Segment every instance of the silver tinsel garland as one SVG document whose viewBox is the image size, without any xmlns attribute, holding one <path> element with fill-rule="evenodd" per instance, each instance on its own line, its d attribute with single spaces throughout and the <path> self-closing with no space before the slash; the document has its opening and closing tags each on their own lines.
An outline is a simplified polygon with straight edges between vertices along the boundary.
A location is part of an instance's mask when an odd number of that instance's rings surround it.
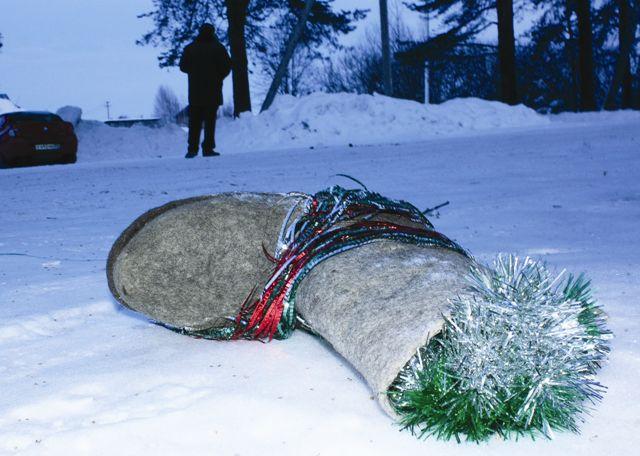
<svg viewBox="0 0 640 456">
<path fill-rule="evenodd" d="M 390 398 L 403 418 L 403 424 L 414 432 L 446 438 L 464 435 L 471 440 L 483 440 L 493 434 L 528 433 L 539 431 L 551 438 L 552 429 L 578 430 L 577 423 L 588 410 L 589 403 L 599 400 L 604 389 L 593 376 L 605 360 L 609 350 L 607 341 L 612 335 L 605 327 L 605 316 L 590 295 L 589 282 L 582 277 L 554 276 L 544 265 L 529 258 L 520 259 L 515 256 L 499 256 L 492 268 L 474 267 L 470 275 L 472 294 L 452 299 L 450 316 L 446 318 L 443 331 L 418 351 L 401 372 L 389 390 Z"/>
</svg>

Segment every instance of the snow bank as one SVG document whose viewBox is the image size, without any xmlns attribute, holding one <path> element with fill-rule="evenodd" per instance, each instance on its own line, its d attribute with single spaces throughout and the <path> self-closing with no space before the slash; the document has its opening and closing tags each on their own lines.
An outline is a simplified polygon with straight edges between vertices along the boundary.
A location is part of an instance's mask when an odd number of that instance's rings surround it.
<svg viewBox="0 0 640 456">
<path fill-rule="evenodd" d="M 75 130 L 79 140 L 78 160 L 81 162 L 132 159 L 175 157 L 183 156 L 186 152 L 186 133 L 179 127 L 171 125 L 160 128 L 153 128 L 142 126 L 133 126 L 129 128 L 121 128 L 111 127 L 101 122 L 95 121 L 80 121 Z"/>
<path fill-rule="evenodd" d="M 82 113 L 82 109 L 78 107 L 72 106 L 64 106 L 57 110 L 56 114 L 61 117 L 64 121 L 69 122 L 75 127 L 77 126 L 81 119 Z"/>
<path fill-rule="evenodd" d="M 582 125 L 604 123 L 617 123 L 640 122 L 640 111 L 634 110 L 618 110 L 616 111 L 577 112 L 568 112 L 551 115 L 550 118 L 553 122 L 569 123 Z"/>
<path fill-rule="evenodd" d="M 20 111 L 23 110 L 16 105 L 11 101 L 11 100 L 3 98 L 0 98 L 0 115 L 6 113 Z"/>
<path fill-rule="evenodd" d="M 218 143 L 223 151 L 266 149 L 353 144 L 357 145 L 413 142 L 440 135 L 447 135 L 498 128 L 533 126 L 548 124 L 547 118 L 524 106 L 511 106 L 501 103 L 472 98 L 452 100 L 439 105 L 429 105 L 377 95 L 339 94 L 317 93 L 298 98 L 284 95 L 278 97 L 271 109 L 260 115 L 245 114 L 239 120 L 221 119 Z"/>
<path fill-rule="evenodd" d="M 247 113 L 238 119 L 222 118 L 218 120 L 217 141 L 219 150 L 224 154 L 302 147 L 404 143 L 414 142 L 441 135 L 454 135 L 483 130 L 544 125 L 550 123 L 547 118 L 524 106 L 509 106 L 505 104 L 473 98 L 452 100 L 439 105 L 429 105 L 377 95 L 337 94 L 316 93 L 305 97 L 279 96 L 270 110 L 258 115 Z M 79 161 L 88 161 L 131 158 L 180 157 L 186 152 L 186 132 L 174 126 L 156 129 L 144 127 L 114 128 L 95 122 L 81 122 L 78 128 L 80 143 Z"/>
</svg>

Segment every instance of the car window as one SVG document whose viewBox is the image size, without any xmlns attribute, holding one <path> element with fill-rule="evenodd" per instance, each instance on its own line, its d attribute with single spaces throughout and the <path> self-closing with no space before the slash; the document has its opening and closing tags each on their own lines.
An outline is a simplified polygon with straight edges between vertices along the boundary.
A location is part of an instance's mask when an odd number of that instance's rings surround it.
<svg viewBox="0 0 640 456">
<path fill-rule="evenodd" d="M 6 117 L 4 116 L 0 116 L 0 130 L 2 127 L 6 122 Z"/>
<path fill-rule="evenodd" d="M 7 117 L 13 122 L 56 122 L 63 120 L 57 115 L 52 113 L 40 112 L 18 112 L 9 114 Z"/>
</svg>

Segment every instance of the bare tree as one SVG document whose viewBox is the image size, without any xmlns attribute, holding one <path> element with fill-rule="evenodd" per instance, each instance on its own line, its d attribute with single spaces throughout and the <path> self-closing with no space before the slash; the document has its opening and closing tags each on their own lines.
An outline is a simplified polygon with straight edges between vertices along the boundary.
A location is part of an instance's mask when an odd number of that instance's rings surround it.
<svg viewBox="0 0 640 456">
<path fill-rule="evenodd" d="M 318 50 L 303 43 L 296 46 L 282 79 L 278 92 L 284 94 L 290 94 L 295 96 L 311 92 L 313 88 L 313 78 L 314 68 L 325 59 Z M 290 30 L 283 28 L 274 27 L 265 34 L 265 39 L 268 44 L 264 53 L 256 54 L 255 59 L 259 64 L 260 71 L 268 80 L 273 80 L 282 59 L 290 34 Z"/>
<path fill-rule="evenodd" d="M 361 42 L 353 47 L 347 49 L 337 57 L 326 62 L 324 69 L 317 74 L 318 83 L 326 92 L 385 93 L 380 32 L 379 28 L 368 27 Z M 390 16 L 390 53 L 392 57 L 403 48 L 404 43 L 414 41 L 416 38 L 404 22 L 397 2 L 392 2 Z M 406 92 L 400 86 L 404 83 L 400 74 L 393 74 L 391 79 L 393 84 L 392 93 L 398 93 Z M 397 63 L 392 58 L 391 67 L 397 71 Z"/>
<path fill-rule="evenodd" d="M 154 107 L 154 115 L 167 123 L 176 123 L 176 116 L 181 112 L 181 105 L 175 93 L 167 86 L 161 85 L 156 93 Z"/>
</svg>

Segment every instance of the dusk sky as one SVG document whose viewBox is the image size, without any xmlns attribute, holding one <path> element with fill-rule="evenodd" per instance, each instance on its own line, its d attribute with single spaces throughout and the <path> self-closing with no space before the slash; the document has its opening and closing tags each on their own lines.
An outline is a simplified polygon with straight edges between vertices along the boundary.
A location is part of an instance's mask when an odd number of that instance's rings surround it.
<svg viewBox="0 0 640 456">
<path fill-rule="evenodd" d="M 15 102 L 25 108 L 54 110 L 64 105 L 76 105 L 82 107 L 85 118 L 104 119 L 106 115 L 105 101 L 110 100 L 112 117 L 126 115 L 132 117 L 146 116 L 152 114 L 154 94 L 162 83 L 170 86 L 182 100 L 186 98 L 186 78 L 176 69 L 160 70 L 156 58 L 159 51 L 152 47 L 135 45 L 135 40 L 152 27 L 150 21 L 138 19 L 137 15 L 149 10 L 153 4 L 150 0 L 1 0 L 0 31 L 4 37 L 4 46 L 0 52 L 0 93 L 6 92 Z M 336 0 L 335 5 L 341 8 L 358 7 L 371 9 L 369 16 L 348 40 L 356 42 L 364 28 L 378 26 L 378 0 Z M 253 83 L 253 94 L 256 101 L 261 101 L 263 88 Z M 419 22 L 418 16 L 405 10 L 404 18 L 415 25 Z M 229 79 L 225 83 L 225 92 L 230 93 L 231 83 Z"/>
</svg>

